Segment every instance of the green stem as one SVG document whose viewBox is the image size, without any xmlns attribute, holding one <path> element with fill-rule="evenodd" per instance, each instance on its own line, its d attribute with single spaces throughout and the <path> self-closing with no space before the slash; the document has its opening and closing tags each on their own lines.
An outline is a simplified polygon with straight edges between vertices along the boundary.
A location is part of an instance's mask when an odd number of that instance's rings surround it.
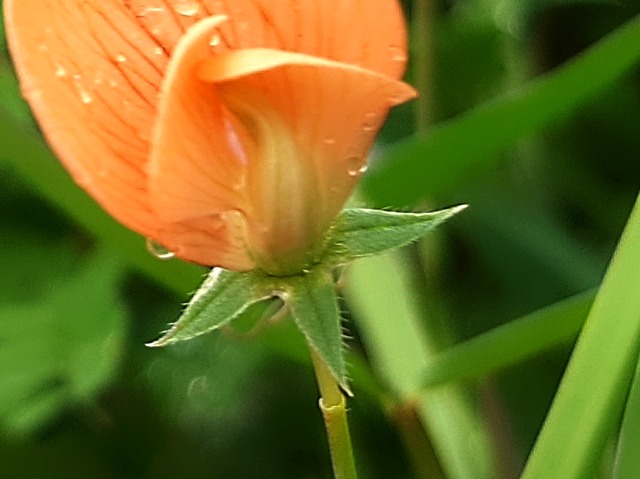
<svg viewBox="0 0 640 479">
<path fill-rule="evenodd" d="M 391 418 L 399 431 L 409 457 L 413 465 L 418 478 L 423 479 L 445 479 L 445 476 L 432 445 L 426 433 L 422 424 L 418 409 L 420 406 L 413 401 L 406 401 L 405 403 L 393 405 L 389 412 Z"/>
<path fill-rule="evenodd" d="M 357 479 L 356 472 L 346 414 L 346 400 L 335 379 L 323 361 L 311 347 L 311 355 L 321 396 L 319 406 L 323 414 L 330 450 L 335 479 Z"/>
<path fill-rule="evenodd" d="M 413 83 L 421 94 L 414 102 L 415 131 L 421 133 L 428 129 L 433 120 L 433 97 L 432 93 L 433 75 L 433 36 L 432 32 L 433 18 L 435 9 L 433 0 L 414 0 L 413 5 L 412 34 L 414 40 L 412 44 L 413 50 L 412 60 L 414 65 L 413 74 Z"/>
</svg>

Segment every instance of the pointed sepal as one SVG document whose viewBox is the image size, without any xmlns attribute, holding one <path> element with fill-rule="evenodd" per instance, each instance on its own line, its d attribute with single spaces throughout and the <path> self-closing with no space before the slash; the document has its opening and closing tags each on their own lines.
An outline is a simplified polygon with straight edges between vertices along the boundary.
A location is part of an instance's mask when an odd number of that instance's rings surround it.
<svg viewBox="0 0 640 479">
<path fill-rule="evenodd" d="M 287 305 L 296 324 L 307 340 L 310 346 L 325 364 L 340 386 L 344 391 L 350 394 L 346 371 L 345 352 L 337 292 L 331 269 L 317 267 L 303 275 L 287 278 L 280 295 Z"/>
<path fill-rule="evenodd" d="M 336 219 L 326 245 L 326 252 L 324 261 L 336 264 L 344 264 L 354 259 L 378 254 L 388 250 L 404 246 L 418 239 L 453 216 L 465 209 L 467 204 L 429 213 L 416 213 L 398 212 L 370 209 L 345 209 Z"/>
<path fill-rule="evenodd" d="M 228 324 L 253 304 L 271 297 L 271 291 L 265 284 L 261 277 L 252 272 L 235 272 L 218 268 L 214 268 L 194 295 L 183 312 L 181 316 L 161 338 L 146 345 L 152 347 L 159 347 L 181 341 L 187 340 L 217 329 Z"/>
</svg>

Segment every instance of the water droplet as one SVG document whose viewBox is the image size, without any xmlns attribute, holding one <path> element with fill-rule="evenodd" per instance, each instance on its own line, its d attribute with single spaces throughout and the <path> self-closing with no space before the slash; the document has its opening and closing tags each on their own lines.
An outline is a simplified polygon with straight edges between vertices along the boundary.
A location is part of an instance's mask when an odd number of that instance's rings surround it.
<svg viewBox="0 0 640 479">
<path fill-rule="evenodd" d="M 398 62 L 406 62 L 407 58 L 407 56 L 405 51 L 402 47 L 392 45 L 388 47 L 389 54 L 392 60 Z"/>
<path fill-rule="evenodd" d="M 356 177 L 360 175 L 366 171 L 368 167 L 367 162 L 363 163 L 363 157 L 353 154 L 347 158 L 347 169 L 348 175 L 352 177 Z"/>
<path fill-rule="evenodd" d="M 72 76 L 72 83 L 78 94 L 82 103 L 86 105 L 91 103 L 93 101 L 93 97 L 91 95 L 86 89 L 83 83 L 81 75 L 77 74 Z"/>
<path fill-rule="evenodd" d="M 347 169 L 348 175 L 352 177 L 356 177 L 360 172 L 361 166 L 361 161 L 359 157 L 354 156 L 350 156 L 347 160 Z"/>
<path fill-rule="evenodd" d="M 146 243 L 147 251 L 151 254 L 156 258 L 162 260 L 167 260 L 171 259 L 175 257 L 174 253 L 168 250 L 158 242 L 147 237 Z"/>
<path fill-rule="evenodd" d="M 232 188 L 236 191 L 241 191 L 245 189 L 247 185 L 246 175 L 242 175 L 240 179 L 233 183 Z"/>
<path fill-rule="evenodd" d="M 87 189 L 91 188 L 91 186 L 93 182 L 92 178 L 86 175 L 76 175 L 78 176 L 74 176 L 74 182 L 75 182 L 81 187 Z"/>
<path fill-rule="evenodd" d="M 127 61 L 127 57 L 123 54 L 122 53 L 118 53 L 114 58 L 116 62 L 121 63 L 123 63 Z"/>
<path fill-rule="evenodd" d="M 362 130 L 368 134 L 373 132 L 378 127 L 379 121 L 377 120 L 377 116 L 375 112 L 370 112 L 365 114 L 364 121 L 362 125 Z"/>
<path fill-rule="evenodd" d="M 219 32 L 217 30 L 211 37 L 209 41 L 209 45 L 214 48 L 219 47 L 222 43 L 222 38 Z"/>
<path fill-rule="evenodd" d="M 191 397 L 194 396 L 199 396 L 206 393 L 209 389 L 209 382 L 207 376 L 200 376 L 194 378 L 190 383 L 187 389 L 187 395 Z"/>
<path fill-rule="evenodd" d="M 150 14 L 157 13 L 162 13 L 164 10 L 164 8 L 159 6 L 152 6 L 146 5 L 142 2 L 138 1 L 136 4 L 131 7 L 134 13 L 138 17 L 145 17 Z"/>
<path fill-rule="evenodd" d="M 85 90 L 81 90 L 79 93 L 83 104 L 89 104 L 93 101 L 93 97 Z"/>
<path fill-rule="evenodd" d="M 94 82 L 93 82 L 96 87 L 101 87 L 102 85 L 109 84 L 111 83 L 109 75 L 111 73 L 99 68 L 95 73 L 94 78 Z"/>
<path fill-rule="evenodd" d="M 164 49 L 162 47 L 158 46 L 159 47 L 155 47 L 154 52 L 154 54 L 159 56 L 164 55 Z"/>
<path fill-rule="evenodd" d="M 38 51 L 43 52 L 47 52 L 49 49 L 48 45 L 44 43 L 42 43 L 38 45 Z"/>
<path fill-rule="evenodd" d="M 324 142 L 324 143 L 328 145 L 332 145 L 336 144 L 336 139 L 332 137 L 327 137 L 323 140 Z"/>
<path fill-rule="evenodd" d="M 200 5 L 197 1 L 191 0 L 176 0 L 174 7 L 175 11 L 182 16 L 191 17 L 195 15 L 199 12 Z"/>
<path fill-rule="evenodd" d="M 214 223 L 217 225 L 216 228 L 223 226 L 229 227 L 228 231 L 232 231 L 246 228 L 246 219 L 243 213 L 237 210 L 229 210 L 224 212 L 223 212 L 213 218 Z M 259 223 L 255 228 L 259 231 L 262 227 L 263 223 Z"/>
<path fill-rule="evenodd" d="M 63 78 L 67 76 L 67 72 L 66 68 L 62 65 L 61 64 L 57 64 L 56 66 L 55 73 L 58 78 Z"/>
</svg>

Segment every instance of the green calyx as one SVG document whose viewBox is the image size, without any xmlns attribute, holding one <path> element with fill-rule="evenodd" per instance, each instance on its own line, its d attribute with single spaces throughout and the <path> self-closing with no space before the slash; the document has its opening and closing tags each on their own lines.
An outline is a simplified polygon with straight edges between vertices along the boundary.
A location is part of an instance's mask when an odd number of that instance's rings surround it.
<svg viewBox="0 0 640 479">
<path fill-rule="evenodd" d="M 412 213 L 388 211 L 371 209 L 345 209 L 336 219 L 328 235 L 324 255 L 324 262 L 338 265 L 345 264 L 355 259 L 374 255 L 412 243 L 456 214 L 467 208 L 466 204 L 438 211 L 426 213 Z"/>
<path fill-rule="evenodd" d="M 285 304 L 299 329 L 305 337 L 309 345 L 320 357 L 343 389 L 348 392 L 344 347 L 337 291 L 335 283 L 334 269 L 357 258 L 378 254 L 388 250 L 410 244 L 466 207 L 460 206 L 431 213 L 403 213 L 364 209 L 347 209 L 338 216 L 327 235 L 324 251 L 319 262 L 299 274 L 282 277 L 266 274 L 262 271 L 236 272 L 214 268 L 191 299 L 181 316 L 162 337 L 147 346 L 158 347 L 190 339 L 226 326 L 239 316 L 253 304 L 273 298 L 280 298 Z"/>
</svg>

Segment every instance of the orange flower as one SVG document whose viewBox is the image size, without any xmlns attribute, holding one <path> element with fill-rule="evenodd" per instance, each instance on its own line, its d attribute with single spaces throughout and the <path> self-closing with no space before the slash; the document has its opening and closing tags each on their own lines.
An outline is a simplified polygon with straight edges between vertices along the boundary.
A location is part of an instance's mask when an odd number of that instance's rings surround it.
<svg viewBox="0 0 640 479">
<path fill-rule="evenodd" d="M 362 170 L 375 135 L 390 108 L 415 96 L 414 89 L 398 80 L 404 71 L 406 56 L 405 28 L 397 0 L 4 0 L 6 29 L 22 88 L 49 142 L 77 183 L 87 190 L 107 211 L 126 226 L 159 243 L 187 261 L 236 270 L 262 269 L 276 275 L 296 273 L 314 258 L 322 247 L 323 235 L 353 189 Z"/>
</svg>

